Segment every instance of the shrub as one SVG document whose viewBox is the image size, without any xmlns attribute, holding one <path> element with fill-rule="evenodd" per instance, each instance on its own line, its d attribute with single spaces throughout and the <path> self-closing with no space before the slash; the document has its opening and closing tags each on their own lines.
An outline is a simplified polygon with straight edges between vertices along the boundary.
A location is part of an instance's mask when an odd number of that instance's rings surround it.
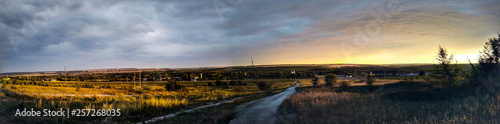
<svg viewBox="0 0 500 124">
<path fill-rule="evenodd" d="M 222 85 L 222 81 L 221 81 L 217 79 L 215 83 L 217 87 L 218 86 L 221 86 Z"/>
<path fill-rule="evenodd" d="M 315 76 L 312 80 L 312 83 L 314 87 L 317 87 L 318 85 L 318 80 L 320 80 L 316 77 Z"/>
<path fill-rule="evenodd" d="M 272 84 L 272 83 L 261 81 L 259 82 L 258 83 L 258 88 L 261 90 L 265 91 L 267 93 L 271 93 L 274 88 Z"/>
<path fill-rule="evenodd" d="M 325 79 L 326 85 L 332 85 L 337 83 L 337 76 L 334 74 L 329 74 L 325 76 Z"/>
<path fill-rule="evenodd" d="M 346 91 L 349 86 L 350 86 L 350 82 L 344 81 L 343 80 L 340 84 L 340 87 L 342 91 Z"/>
<path fill-rule="evenodd" d="M 80 92 L 81 90 L 81 89 L 78 85 L 76 88 L 76 92 Z"/>
<path fill-rule="evenodd" d="M 246 86 L 247 84 L 247 83 L 240 80 L 238 80 L 237 84 L 238 82 L 238 85 L 242 86 Z"/>
<path fill-rule="evenodd" d="M 183 86 L 176 81 L 174 80 L 175 81 L 170 81 L 165 85 L 165 89 L 168 91 L 175 91 L 181 89 L 182 89 Z"/>
<path fill-rule="evenodd" d="M 233 86 L 236 85 L 237 85 L 236 82 L 237 81 L 231 80 L 229 83 L 229 85 Z"/>
<path fill-rule="evenodd" d="M 440 81 L 436 82 L 437 85 L 441 85 L 450 86 L 455 85 L 459 82 L 457 80 L 459 77 L 459 73 L 461 70 L 456 63 L 454 67 L 452 64 L 451 64 L 454 58 L 454 54 L 449 54 L 447 50 L 443 47 L 439 46 L 439 47 L 436 59 L 437 60 L 439 61 L 439 64 L 435 66 L 434 74 L 432 76 L 436 79 Z"/>
<path fill-rule="evenodd" d="M 367 78 L 366 83 L 369 88 L 370 91 L 374 90 L 373 89 L 374 84 L 375 80 L 375 77 L 371 75 L 368 75 Z"/>
</svg>

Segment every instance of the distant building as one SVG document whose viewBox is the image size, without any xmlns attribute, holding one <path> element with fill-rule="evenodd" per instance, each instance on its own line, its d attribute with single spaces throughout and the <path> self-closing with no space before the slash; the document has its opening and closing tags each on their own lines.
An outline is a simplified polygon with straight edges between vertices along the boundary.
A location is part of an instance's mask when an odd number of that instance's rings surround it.
<svg viewBox="0 0 500 124">
<path fill-rule="evenodd" d="M 198 81 L 196 80 L 200 77 L 194 77 L 190 80 L 193 81 Z"/>
<path fill-rule="evenodd" d="M 182 78 L 180 77 L 175 77 L 175 80 L 178 81 L 182 81 Z"/>
<path fill-rule="evenodd" d="M 292 69 L 291 74 L 296 74 L 295 70 L 293 70 Z"/>
</svg>

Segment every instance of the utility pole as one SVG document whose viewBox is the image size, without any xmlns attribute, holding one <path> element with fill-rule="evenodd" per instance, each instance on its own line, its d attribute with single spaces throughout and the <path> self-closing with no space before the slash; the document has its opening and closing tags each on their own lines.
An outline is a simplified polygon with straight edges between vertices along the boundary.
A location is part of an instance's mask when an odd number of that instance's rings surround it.
<svg viewBox="0 0 500 124">
<path fill-rule="evenodd" d="M 355 78 L 356 70 L 355 65 L 353 66 L 354 70 L 352 77 L 353 79 L 353 83 L 355 83 Z"/>
<path fill-rule="evenodd" d="M 139 70 L 139 80 L 140 78 L 139 82 L 140 80 L 140 86 L 142 90 L 142 81 L 141 70 Z"/>
<path fill-rule="evenodd" d="M 253 59 L 251 56 L 250 59 L 251 57 L 252 69 L 254 73 L 254 79 L 257 83 L 258 81 L 258 77 L 256 71 L 255 73 L 255 68 Z"/>
<path fill-rule="evenodd" d="M 75 84 L 72 86 L 76 86 L 76 82 L 78 78 L 76 76 L 76 72 L 73 76 L 74 80 L 73 84 Z"/>
<path fill-rule="evenodd" d="M 66 74 L 67 74 L 66 71 L 66 67 L 64 67 L 64 75 L 65 73 L 64 78 L 66 85 L 67 87 L 67 83 Z"/>
<path fill-rule="evenodd" d="M 133 82 L 134 86 L 135 89 L 135 83 L 136 77 L 136 73 L 134 72 Z"/>
<path fill-rule="evenodd" d="M 384 80 L 387 81 L 386 77 L 387 73 L 387 68 L 386 66 L 384 73 Z"/>
</svg>

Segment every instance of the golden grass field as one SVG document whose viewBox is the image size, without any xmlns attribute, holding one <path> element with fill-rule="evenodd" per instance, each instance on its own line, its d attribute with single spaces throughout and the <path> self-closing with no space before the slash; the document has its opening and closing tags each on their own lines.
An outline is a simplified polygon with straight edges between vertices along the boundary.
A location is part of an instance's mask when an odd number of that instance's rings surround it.
<svg viewBox="0 0 500 124">
<path fill-rule="evenodd" d="M 461 88 L 451 88 L 445 89 L 433 87 L 424 82 L 382 82 L 374 83 L 380 85 L 384 84 L 385 90 L 394 89 L 400 89 L 396 90 L 388 91 L 384 94 L 375 92 L 369 93 L 356 92 L 355 88 L 360 89 L 366 83 L 350 83 L 354 85 L 346 91 L 339 91 L 338 87 L 321 86 L 317 87 L 303 87 L 299 88 L 296 94 L 285 100 L 279 110 L 280 117 L 284 123 L 499 123 L 500 113 L 500 96 L 487 97 L 486 99 L 477 99 L 473 96 L 459 95 L 467 92 Z"/>
<path fill-rule="evenodd" d="M 124 116 L 113 118 L 113 122 L 135 122 L 189 108 L 221 100 L 244 96 L 259 94 L 264 92 L 259 90 L 253 81 L 247 81 L 247 86 L 232 86 L 228 85 L 218 86 L 207 86 L 208 82 L 201 81 L 199 82 L 178 82 L 185 86 L 182 89 L 174 91 L 166 91 L 163 82 L 147 83 L 143 83 L 141 88 L 137 82 L 136 87 L 131 83 L 99 83 L 71 82 L 67 84 L 64 82 L 56 82 L 47 86 L 31 85 L 17 85 L 7 84 L 1 86 L 0 99 L 0 104 L 6 108 L 0 108 L 0 123 L 5 123 L 23 120 L 27 122 L 58 122 L 62 121 L 69 122 L 81 122 L 81 118 L 72 118 L 68 119 L 53 117 L 49 118 L 37 117 L 30 118 L 22 117 L 13 117 L 13 113 L 18 107 L 41 109 L 56 109 L 60 108 L 81 109 L 121 109 Z M 294 85 L 294 80 L 274 80 L 266 82 L 272 82 L 278 91 Z M 100 117 L 88 117 L 85 121 L 97 121 L 105 119 Z"/>
</svg>

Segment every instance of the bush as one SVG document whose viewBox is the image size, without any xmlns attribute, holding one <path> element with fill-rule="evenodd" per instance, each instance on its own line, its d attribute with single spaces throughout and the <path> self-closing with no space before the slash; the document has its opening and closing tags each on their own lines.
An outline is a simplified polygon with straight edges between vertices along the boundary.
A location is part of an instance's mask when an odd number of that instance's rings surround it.
<svg viewBox="0 0 500 124">
<path fill-rule="evenodd" d="M 76 92 L 80 92 L 81 90 L 80 86 L 77 86 L 76 88 Z"/>
<path fill-rule="evenodd" d="M 238 80 L 237 84 L 238 82 L 238 85 L 242 86 L 246 86 L 247 84 L 247 83 L 240 80 Z"/>
<path fill-rule="evenodd" d="M 374 84 L 375 80 L 375 77 L 371 75 L 368 75 L 367 78 L 366 83 L 369 88 L 370 91 L 374 90 L 373 89 Z"/>
<path fill-rule="evenodd" d="M 165 89 L 168 91 L 175 91 L 181 89 L 182 89 L 183 86 L 176 81 L 174 80 L 175 81 L 170 81 L 165 85 Z"/>
<path fill-rule="evenodd" d="M 312 80 L 312 83 L 314 87 L 317 87 L 319 82 L 317 81 L 320 80 L 316 77 L 315 76 Z"/>
<path fill-rule="evenodd" d="M 337 83 L 337 76 L 334 74 L 329 74 L 325 76 L 325 79 L 326 85 L 332 85 Z"/>
<path fill-rule="evenodd" d="M 222 85 L 222 81 L 218 80 L 216 80 L 215 85 L 217 86 L 221 86 Z"/>
<path fill-rule="evenodd" d="M 344 81 L 343 80 L 340 84 L 340 87 L 342 91 L 346 91 L 349 86 L 350 86 L 350 82 Z"/>
<path fill-rule="evenodd" d="M 258 83 L 258 88 L 261 90 L 265 91 L 267 93 L 271 93 L 274 89 L 273 85 L 272 84 L 272 83 L 261 81 L 259 82 Z"/>
<path fill-rule="evenodd" d="M 236 85 L 237 85 L 236 82 L 237 81 L 231 80 L 229 83 L 229 85 L 233 86 Z"/>
</svg>

